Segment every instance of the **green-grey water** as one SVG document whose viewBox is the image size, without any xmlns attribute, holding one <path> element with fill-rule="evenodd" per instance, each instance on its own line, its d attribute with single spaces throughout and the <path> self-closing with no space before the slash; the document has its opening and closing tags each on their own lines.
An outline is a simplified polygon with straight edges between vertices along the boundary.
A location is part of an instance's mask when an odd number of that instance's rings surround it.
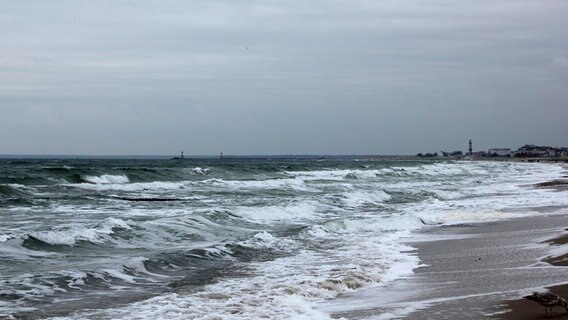
<svg viewBox="0 0 568 320">
<path fill-rule="evenodd" d="M 551 190 L 532 188 L 532 184 L 562 176 L 563 168 L 555 165 L 483 162 L 374 161 L 369 159 L 189 159 L 182 160 L 145 159 L 37 159 L 33 160 L 5 159 L 0 162 L 0 316 L 31 317 L 187 319 L 205 319 L 217 316 L 224 319 L 291 318 L 325 319 L 330 316 L 317 310 L 317 304 L 367 287 L 384 284 L 411 273 L 419 263 L 411 248 L 399 241 L 425 226 L 491 220 L 533 214 L 530 208 L 568 204 L 568 200 Z"/>
</svg>

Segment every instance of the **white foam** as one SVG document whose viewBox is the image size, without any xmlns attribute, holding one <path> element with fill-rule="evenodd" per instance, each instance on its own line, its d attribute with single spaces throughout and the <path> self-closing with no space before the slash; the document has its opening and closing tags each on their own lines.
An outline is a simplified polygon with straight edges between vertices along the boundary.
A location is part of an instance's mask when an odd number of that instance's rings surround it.
<svg viewBox="0 0 568 320">
<path fill-rule="evenodd" d="M 347 180 L 368 179 L 376 179 L 383 172 L 380 170 L 346 170 L 328 169 L 330 170 L 300 171 L 286 171 L 285 174 L 292 177 L 298 177 L 304 180 L 309 181 L 315 181 L 319 180 L 326 181 L 343 181 Z"/>
<path fill-rule="evenodd" d="M 318 202 L 308 200 L 303 202 L 293 203 L 289 205 L 279 206 L 253 207 L 241 207 L 236 210 L 236 215 L 256 221 L 296 221 L 300 220 L 313 219 L 319 217 L 318 208 Z"/>
<path fill-rule="evenodd" d="M 67 285 L 71 288 L 76 289 L 80 289 L 80 285 L 81 286 L 85 284 L 85 280 L 88 276 L 86 272 L 80 271 L 75 271 L 66 270 L 58 272 L 58 274 L 69 278 L 71 278 L 67 280 Z"/>
<path fill-rule="evenodd" d="M 409 235 L 404 231 L 382 232 L 375 228 L 380 225 L 378 219 L 370 223 L 363 221 L 348 221 L 342 224 L 344 228 L 329 228 L 328 224 L 322 227 L 309 227 L 298 236 L 302 241 L 316 244 L 317 250 L 303 249 L 295 254 L 270 261 L 249 263 L 243 270 L 249 271 L 246 277 L 225 278 L 218 283 L 208 285 L 200 292 L 183 294 L 169 294 L 120 308 L 81 315 L 78 317 L 105 318 L 134 317 L 138 319 L 185 319 L 189 313 L 196 319 L 244 319 L 259 318 L 282 319 L 331 319 L 330 315 L 318 309 L 318 303 L 366 287 L 386 283 L 409 275 L 419 263 L 418 258 L 410 252 L 414 249 L 396 240 Z M 260 249 L 278 246 L 279 239 L 268 232 L 260 232 L 241 244 Z M 384 227 L 380 230 L 394 229 Z M 118 278 L 121 274 L 112 274 Z M 136 281 L 132 278 L 124 280 Z"/>
<path fill-rule="evenodd" d="M 19 191 L 35 191 L 35 188 L 31 186 L 22 185 L 22 184 L 13 183 L 11 184 L 6 184 L 6 186 L 8 186 Z"/>
<path fill-rule="evenodd" d="M 14 238 L 14 236 L 13 235 L 1 234 L 0 235 L 0 243 L 5 242 L 9 240 Z"/>
<path fill-rule="evenodd" d="M 155 281 L 152 279 L 159 278 L 167 278 L 167 276 L 151 272 L 147 270 L 144 264 L 144 262 L 150 260 L 146 257 L 131 257 L 125 265 L 123 265 L 123 270 L 127 269 L 131 271 L 135 271 L 137 274 L 149 276 L 150 277 L 145 277 L 145 279 L 151 281 Z M 159 280 L 154 280 L 157 281 Z"/>
<path fill-rule="evenodd" d="M 35 298 L 67 291 L 54 285 L 48 281 L 44 282 L 37 282 L 32 275 L 28 273 L 24 273 L 17 276 L 13 276 L 3 282 L 2 293 L 9 294 L 16 294 L 34 298 Z M 5 308 L 9 310 L 15 306 L 13 305 L 7 304 Z M 22 310 L 19 305 L 16 310 L 22 312 Z M 36 308 L 29 308 L 32 310 Z M 18 289 L 14 289 L 15 286 Z"/>
<path fill-rule="evenodd" d="M 155 181 L 157 182 L 135 183 L 117 183 L 95 184 L 90 183 L 70 184 L 65 185 L 85 189 L 103 191 L 128 191 L 133 192 L 140 191 L 144 191 L 148 192 L 157 191 L 183 190 L 191 186 L 191 182 L 163 182 Z"/>
<path fill-rule="evenodd" d="M 58 253 L 41 251 L 37 250 L 32 250 L 22 247 L 22 239 L 10 239 L 2 244 L 1 242 L 0 249 L 0 256 L 4 259 L 9 259 L 13 261 L 33 261 L 34 258 L 59 257 L 61 255 Z"/>
<path fill-rule="evenodd" d="M 192 169 L 192 173 L 193 172 L 197 174 L 203 175 L 207 175 L 210 171 L 212 169 L 208 168 L 206 168 L 196 167 Z"/>
<path fill-rule="evenodd" d="M 203 190 L 203 188 L 222 188 L 241 192 L 244 190 L 252 190 L 256 189 L 263 190 L 283 190 L 306 191 L 313 191 L 314 189 L 306 184 L 306 181 L 300 178 L 291 178 L 260 180 L 226 180 L 214 178 L 200 181 L 180 181 L 174 182 L 160 181 L 136 183 L 101 183 L 97 184 L 91 183 L 65 184 L 67 186 L 100 191 L 116 191 L 139 192 L 152 193 L 170 191 L 176 191 L 187 192 L 193 190 Z"/>
<path fill-rule="evenodd" d="M 123 270 L 111 269 L 101 269 L 102 273 L 103 272 L 108 276 L 118 279 L 120 279 L 126 282 L 134 284 L 136 281 L 136 277 L 126 274 Z"/>
<path fill-rule="evenodd" d="M 124 184 L 129 182 L 129 178 L 125 175 L 101 175 L 99 176 L 83 176 L 82 179 L 90 183 L 99 184 Z"/>
<path fill-rule="evenodd" d="M 244 276 L 232 277 L 228 274 L 217 282 L 186 293 L 167 293 L 149 300 L 111 309 L 77 314 L 77 318 L 183 319 L 190 317 L 197 319 L 329 319 L 330 315 L 317 307 L 323 302 L 376 286 L 382 286 L 411 275 L 420 262 L 413 248 L 402 243 L 410 238 L 411 232 L 421 228 L 424 224 L 449 224 L 506 219 L 520 215 L 513 209 L 529 206 L 568 205 L 565 193 L 527 187 L 536 182 L 558 177 L 562 171 L 558 167 L 546 165 L 467 162 L 450 162 L 406 166 L 387 169 L 298 171 L 285 172 L 280 178 L 249 180 L 209 179 L 198 181 L 132 183 L 111 180 L 74 185 L 81 188 L 162 194 L 218 191 L 239 193 L 237 197 L 206 196 L 196 208 L 178 207 L 156 209 L 127 208 L 123 215 L 137 215 L 152 218 L 133 227 L 148 249 L 160 248 L 204 248 L 208 257 L 227 258 L 231 253 L 228 243 L 241 245 L 256 250 L 276 249 L 285 251 L 286 255 L 273 260 L 244 263 L 233 261 Z M 50 241 L 73 244 L 84 237 L 89 241 L 107 241 L 114 228 L 130 229 L 134 224 L 117 219 L 97 224 L 62 228 L 51 235 Z M 134 284 L 139 280 L 131 274 L 159 277 L 144 268 L 145 258 L 140 257 L 116 266 L 104 267 L 101 278 L 115 277 Z M 214 210 L 225 210 L 246 220 L 244 225 L 217 224 L 217 220 L 202 217 Z M 428 195 L 417 202 L 393 203 L 390 191 Z M 291 224 L 307 227 L 291 236 L 280 236 L 275 230 Z M 402 306 L 379 318 L 393 318 L 409 312 L 408 306 Z M 299 191 L 291 196 L 273 196 L 273 190 Z M 197 236 L 200 240 L 195 243 L 180 239 L 179 235 Z M 71 275 L 74 286 L 81 286 L 82 274 Z M 248 225 L 254 225 L 255 230 L 252 237 L 242 240 L 241 236 L 251 234 Z M 206 169 L 194 168 L 193 172 L 199 174 Z"/>
<path fill-rule="evenodd" d="M 444 211 L 432 212 L 433 211 L 426 212 L 422 212 L 418 215 L 425 223 L 430 225 L 441 224 L 447 225 L 467 223 L 487 222 L 515 218 L 523 215 L 515 212 L 491 211 L 478 211 L 456 210 L 442 210 Z"/>
<path fill-rule="evenodd" d="M 103 241 L 99 235 L 96 230 L 87 228 L 80 226 L 74 226 L 76 227 L 71 227 L 65 230 L 57 231 L 50 231 L 36 232 L 29 234 L 32 236 L 46 243 L 54 245 L 74 245 L 78 241 L 88 241 L 94 243 L 102 243 Z"/>
<path fill-rule="evenodd" d="M 309 191 L 313 190 L 306 184 L 306 180 L 298 177 L 293 178 L 270 179 L 266 180 L 234 180 L 212 179 L 204 180 L 203 183 L 211 185 L 234 189 L 234 190 L 253 189 L 261 189 L 266 190 L 279 189 L 283 189 L 303 191 Z"/>
<path fill-rule="evenodd" d="M 403 231 L 409 231 L 416 230 L 422 227 L 424 225 L 419 220 L 412 216 L 408 215 L 404 216 L 377 217 L 362 219 L 351 219 L 333 220 L 325 223 L 321 228 L 327 232 L 332 232 L 336 234 L 345 234 L 345 235 L 357 233 L 357 234 L 364 233 L 370 233 L 375 234 L 384 232 Z"/>
<path fill-rule="evenodd" d="M 39 231 L 30 233 L 30 236 L 49 244 L 56 245 L 67 245 L 72 246 L 78 241 L 87 241 L 93 243 L 102 243 L 110 239 L 107 236 L 113 233 L 113 228 L 131 229 L 128 223 L 120 219 L 112 218 L 107 218 L 100 225 L 90 228 L 83 225 L 71 225 L 63 227 L 59 230 L 49 231 Z"/>
<path fill-rule="evenodd" d="M 283 238 L 279 238 L 275 237 L 268 232 L 264 231 L 254 235 L 253 237 L 244 241 L 238 243 L 245 247 L 253 248 L 258 249 L 265 249 L 276 248 L 276 249 L 289 251 L 292 249 L 297 247 L 297 243 L 291 239 Z"/>
<path fill-rule="evenodd" d="M 356 207 L 367 204 L 377 204 L 382 203 L 392 198 L 391 196 L 381 190 L 377 190 L 369 191 L 362 190 L 360 191 L 354 191 L 346 193 L 343 201 L 347 206 L 352 207 Z"/>
</svg>

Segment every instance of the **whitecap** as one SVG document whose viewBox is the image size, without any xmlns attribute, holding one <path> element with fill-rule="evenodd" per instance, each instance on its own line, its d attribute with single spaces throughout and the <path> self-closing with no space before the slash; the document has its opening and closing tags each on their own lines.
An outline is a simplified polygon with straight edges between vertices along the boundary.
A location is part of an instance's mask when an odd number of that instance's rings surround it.
<svg viewBox="0 0 568 320">
<path fill-rule="evenodd" d="M 39 240 L 52 245 L 67 245 L 71 246 L 75 244 L 79 241 L 85 241 L 93 243 L 100 244 L 111 239 L 107 236 L 113 233 L 113 228 L 131 229 L 128 223 L 120 219 L 112 218 L 105 219 L 100 225 L 93 227 L 88 227 L 81 225 L 74 225 L 63 227 L 59 230 L 49 231 L 39 231 L 30 233 L 31 236 Z"/>
<path fill-rule="evenodd" d="M 391 199 L 391 196 L 385 192 L 381 190 L 377 190 L 369 191 L 362 190 L 360 191 L 352 191 L 345 194 L 343 200 L 344 204 L 350 207 L 356 207 L 367 204 L 379 204 Z"/>
<path fill-rule="evenodd" d="M 311 219 L 317 218 L 320 214 L 318 211 L 318 202 L 309 200 L 296 203 L 261 207 L 241 207 L 236 210 L 236 215 L 256 221 L 293 221 Z"/>
<path fill-rule="evenodd" d="M 5 242 L 9 240 L 14 238 L 13 235 L 5 234 L 0 234 L 0 243 Z"/>
<path fill-rule="evenodd" d="M 209 174 L 210 170 L 210 168 L 206 168 L 196 167 L 191 170 L 196 174 L 205 175 Z"/>
<path fill-rule="evenodd" d="M 106 175 L 94 176 L 83 176 L 82 179 L 87 182 L 89 183 L 98 184 L 122 184 L 129 183 L 130 180 L 129 180 L 128 176 L 124 175 L 110 175 L 104 174 Z"/>
<path fill-rule="evenodd" d="M 103 184 L 94 184 L 90 183 L 72 184 L 67 186 L 70 186 L 85 189 L 101 191 L 117 191 L 138 192 L 142 191 L 149 192 L 158 191 L 181 190 L 186 188 L 190 186 L 192 182 L 168 182 L 154 181 L 156 182 L 136 183 L 131 183 L 119 184 L 115 183 Z"/>
<path fill-rule="evenodd" d="M 271 233 L 264 231 L 255 234 L 253 237 L 245 241 L 239 242 L 239 245 L 246 247 L 257 249 L 270 249 L 272 248 L 280 250 L 290 250 L 296 247 L 296 243 L 294 240 L 290 239 L 275 237 Z"/>
</svg>

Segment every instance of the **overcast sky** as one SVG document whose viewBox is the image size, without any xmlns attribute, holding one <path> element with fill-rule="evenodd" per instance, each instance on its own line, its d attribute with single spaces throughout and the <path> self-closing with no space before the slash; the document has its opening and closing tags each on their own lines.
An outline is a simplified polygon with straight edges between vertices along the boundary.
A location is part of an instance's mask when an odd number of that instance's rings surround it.
<svg viewBox="0 0 568 320">
<path fill-rule="evenodd" d="M 470 0 L 268 1 L 232 0 L 204 1 L 92 0 L 0 1 L 0 154 L 177 154 L 182 150 L 193 155 L 234 154 L 412 154 L 445 150 L 466 150 L 470 137 L 476 150 L 494 147 L 520 147 L 523 143 L 568 146 L 568 0 Z"/>
</svg>

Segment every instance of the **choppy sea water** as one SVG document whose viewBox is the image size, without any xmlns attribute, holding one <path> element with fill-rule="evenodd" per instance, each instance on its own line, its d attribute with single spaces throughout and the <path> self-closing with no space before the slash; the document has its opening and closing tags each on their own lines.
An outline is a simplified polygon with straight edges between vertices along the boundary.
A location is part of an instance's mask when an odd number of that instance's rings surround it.
<svg viewBox="0 0 568 320">
<path fill-rule="evenodd" d="M 564 174 L 565 168 L 554 164 L 486 162 L 397 162 L 357 160 L 269 159 L 210 159 L 201 160 L 0 160 L 0 317 L 61 317 L 73 319 L 329 319 L 330 315 L 318 309 L 318 304 L 365 288 L 384 285 L 394 280 L 411 275 L 420 262 L 413 249 L 401 241 L 425 226 L 496 220 L 535 214 L 542 207 L 568 207 L 566 196 L 549 189 L 534 188 L 532 184 L 558 178 Z"/>
</svg>

